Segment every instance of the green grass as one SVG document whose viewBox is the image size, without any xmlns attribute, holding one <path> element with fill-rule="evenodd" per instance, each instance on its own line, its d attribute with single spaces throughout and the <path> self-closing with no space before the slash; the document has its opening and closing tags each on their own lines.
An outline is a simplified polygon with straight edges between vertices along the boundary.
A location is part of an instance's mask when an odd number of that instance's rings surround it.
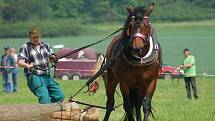
<svg viewBox="0 0 215 121">
<path fill-rule="evenodd" d="M 202 73 L 205 72 L 211 74 L 215 74 L 215 69 L 214 71 L 215 63 L 214 49 L 215 43 L 215 20 L 207 20 L 209 21 L 191 22 L 169 23 L 157 23 L 153 24 L 162 47 L 164 63 L 172 65 L 180 65 L 183 57 L 182 51 L 186 47 L 190 48 L 193 54 L 196 58 L 196 62 L 198 73 Z M 46 42 L 52 45 L 63 44 L 67 47 L 71 47 L 75 48 L 83 46 L 101 39 L 108 35 L 122 26 L 123 26 L 123 23 L 119 24 L 120 23 L 108 23 L 104 24 L 89 25 L 89 28 L 94 28 L 96 30 L 93 35 L 89 35 L 70 37 L 45 38 L 41 39 Z M 18 49 L 24 43 L 29 40 L 26 38 L 21 38 L 17 39 L 0 39 L 0 48 L 7 44 Z M 110 40 L 109 40 L 94 46 L 97 50 L 101 52 L 105 52 Z M 88 28 L 86 25 L 86 29 Z"/>
<path fill-rule="evenodd" d="M 215 84 L 214 78 L 202 78 L 198 77 L 197 82 L 198 89 L 200 100 L 186 100 L 186 94 L 184 85 L 184 81 L 180 79 L 178 85 L 173 85 L 171 81 L 167 81 L 160 79 L 158 81 L 157 87 L 152 103 L 153 107 L 156 109 L 155 116 L 156 117 L 155 121 L 215 121 L 215 94 L 214 96 L 215 90 L 214 86 Z M 19 89 L 17 94 L 3 94 L 2 87 L 0 86 L 0 105 L 7 104 L 9 105 L 14 104 L 37 104 L 37 99 L 29 90 L 26 84 L 26 81 L 23 75 L 24 74 L 20 74 L 19 79 Z M 89 103 L 98 105 L 105 106 L 106 100 L 105 90 L 102 82 L 101 81 L 99 90 L 94 96 L 88 96 L 88 94 L 82 92 L 74 98 L 77 100 L 82 101 Z M 85 84 L 85 80 L 76 81 L 72 80 L 67 81 L 57 80 L 60 84 L 61 87 L 65 93 L 66 99 L 76 92 L 81 86 Z M 110 121 L 119 121 L 123 115 L 123 110 L 121 106 L 119 109 L 117 109 L 112 113 Z M 121 97 L 115 95 L 116 104 L 120 104 L 122 101 Z M 101 110 L 101 118 L 104 116 L 105 110 Z M 150 121 L 154 121 L 152 118 Z M 2 81 L 1 84 L 2 85 Z"/>
<path fill-rule="evenodd" d="M 158 38 L 162 46 L 164 63 L 174 65 L 179 65 L 183 57 L 182 50 L 186 47 L 190 48 L 193 54 L 196 58 L 197 67 L 198 73 L 206 72 L 208 73 L 215 74 L 215 69 L 214 71 L 215 63 L 214 49 L 215 43 L 215 22 L 213 19 L 212 21 L 194 22 L 170 23 L 157 23 L 153 24 L 155 29 L 157 33 Z M 214 87 L 215 83 L 214 78 L 198 78 L 197 81 L 200 98 L 200 100 L 190 100 L 192 101 L 186 99 L 186 94 L 183 80 L 181 80 L 177 86 L 173 86 L 170 81 L 159 80 L 157 88 L 153 100 L 153 106 L 156 110 L 155 116 L 156 116 L 155 121 L 215 121 L 215 95 L 214 97 L 215 89 Z M 96 30 L 94 35 L 90 35 L 71 37 L 43 38 L 43 41 L 50 43 L 52 45 L 63 44 L 67 47 L 74 47 L 76 48 L 99 40 L 112 32 L 117 29 L 120 28 L 120 24 L 108 24 L 90 25 L 106 33 L 100 32 L 97 34 Z M 18 94 L 14 94 L 4 95 L 2 91 L 2 86 L 0 86 L 0 104 L 26 104 L 37 103 L 36 97 L 31 93 L 27 87 L 25 78 L 21 72 L 19 79 L 19 90 Z M 102 85 L 99 92 L 93 96 L 87 96 L 87 94 L 81 93 L 75 98 L 78 100 L 84 101 L 95 104 L 102 105 L 104 106 L 106 101 L 105 91 Z M 67 98 L 76 92 L 86 81 L 63 81 L 59 80 L 61 87 L 62 87 Z M 16 39 L 0 39 L 0 48 L 7 44 L 18 49 L 24 43 L 28 41 L 26 38 L 20 38 Z M 123 114 L 123 110 L 121 106 L 121 108 L 116 110 L 111 116 L 111 121 L 119 121 Z M 101 52 L 105 52 L 110 40 L 102 43 L 98 45 L 94 46 L 97 50 Z M 118 104 L 122 102 L 122 99 L 116 96 L 116 103 Z M 101 118 L 104 115 L 104 111 L 102 111 Z M 2 81 L 0 81 L 0 85 L 2 85 Z"/>
</svg>

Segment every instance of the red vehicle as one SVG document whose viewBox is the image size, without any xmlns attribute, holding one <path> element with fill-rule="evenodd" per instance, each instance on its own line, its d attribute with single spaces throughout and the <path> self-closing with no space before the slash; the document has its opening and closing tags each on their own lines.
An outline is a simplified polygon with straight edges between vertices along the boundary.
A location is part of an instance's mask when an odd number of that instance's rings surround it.
<svg viewBox="0 0 215 121">
<path fill-rule="evenodd" d="M 56 68 L 55 73 L 56 77 L 60 78 L 63 80 L 73 79 L 74 80 L 79 80 L 80 78 L 84 78 L 92 76 L 92 70 L 95 64 L 97 59 L 96 54 L 96 53 L 95 49 L 91 48 L 90 48 L 77 52 L 79 53 L 74 54 L 62 59 L 60 59 L 56 65 Z M 58 56 L 63 55 L 69 52 L 75 49 L 67 48 L 61 48 L 57 53 Z"/>
<path fill-rule="evenodd" d="M 160 74 L 160 78 L 164 78 L 166 80 L 170 80 L 175 78 L 179 78 L 183 77 L 183 70 L 177 70 L 175 66 L 172 66 L 164 64 L 163 63 L 162 68 Z"/>
</svg>

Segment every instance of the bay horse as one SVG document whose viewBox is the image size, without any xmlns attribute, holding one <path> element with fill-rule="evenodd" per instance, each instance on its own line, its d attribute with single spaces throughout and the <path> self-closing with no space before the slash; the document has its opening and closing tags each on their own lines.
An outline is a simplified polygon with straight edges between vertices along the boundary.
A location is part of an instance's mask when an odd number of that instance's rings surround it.
<svg viewBox="0 0 215 121">
<path fill-rule="evenodd" d="M 153 31 L 150 23 L 148 19 L 154 8 L 154 2 L 147 7 L 148 8 L 140 7 L 135 8 L 128 6 L 126 7 L 129 14 L 124 26 L 123 32 L 119 35 L 114 38 L 108 47 L 106 55 L 107 57 L 107 63 L 111 61 L 111 66 L 107 70 L 107 78 L 106 91 L 107 99 L 106 106 L 107 110 L 103 121 L 108 121 L 111 113 L 114 108 L 114 96 L 117 84 L 119 84 L 120 90 L 123 97 L 123 105 L 126 115 L 126 120 L 131 121 L 135 121 L 134 114 L 133 116 L 135 110 L 136 121 L 142 121 L 141 112 L 141 107 L 143 107 L 144 117 L 144 121 L 148 121 L 148 117 L 152 111 L 151 103 L 154 92 L 155 92 L 158 75 L 161 68 L 162 62 L 162 54 L 160 45 L 156 38 L 155 32 Z"/>
</svg>

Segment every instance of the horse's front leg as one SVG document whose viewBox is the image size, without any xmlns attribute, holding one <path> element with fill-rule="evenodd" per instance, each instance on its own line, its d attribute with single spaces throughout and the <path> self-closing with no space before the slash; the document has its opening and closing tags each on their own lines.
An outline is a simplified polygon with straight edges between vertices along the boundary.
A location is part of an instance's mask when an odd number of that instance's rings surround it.
<svg viewBox="0 0 215 121">
<path fill-rule="evenodd" d="M 144 117 L 144 121 L 148 121 L 149 114 L 151 113 L 153 117 L 154 117 L 152 113 L 152 110 L 151 103 L 154 92 L 156 88 L 157 79 L 152 80 L 148 85 L 147 83 L 146 87 L 145 96 L 143 100 L 143 107 Z"/>
<path fill-rule="evenodd" d="M 138 94 L 137 95 L 135 104 L 136 116 L 136 120 L 138 121 L 142 121 L 141 112 L 141 107 L 143 99 L 141 95 L 139 94 L 141 93 L 138 89 Z"/>
<path fill-rule="evenodd" d="M 124 109 L 126 113 L 126 117 L 128 121 L 135 121 L 133 116 L 134 106 L 135 105 L 132 105 L 129 94 L 129 88 L 127 86 L 127 84 L 126 84 L 122 82 L 121 84 L 120 82 L 120 88 L 123 98 L 124 103 L 123 104 Z"/>
<path fill-rule="evenodd" d="M 136 107 L 135 108 L 136 114 L 136 121 L 142 121 L 141 114 L 141 108 L 143 99 L 142 92 L 141 88 L 138 88 L 134 89 L 130 89 L 129 92 L 130 100 L 132 104 L 132 106 Z"/>
<path fill-rule="evenodd" d="M 115 100 L 114 99 L 114 95 L 116 87 L 118 83 L 117 80 L 116 81 L 112 73 L 110 72 L 109 71 L 107 81 L 108 83 L 106 85 L 106 91 L 107 99 L 106 106 L 107 110 L 106 108 L 106 113 L 104 119 L 104 121 L 108 121 L 111 113 L 113 110 Z"/>
</svg>

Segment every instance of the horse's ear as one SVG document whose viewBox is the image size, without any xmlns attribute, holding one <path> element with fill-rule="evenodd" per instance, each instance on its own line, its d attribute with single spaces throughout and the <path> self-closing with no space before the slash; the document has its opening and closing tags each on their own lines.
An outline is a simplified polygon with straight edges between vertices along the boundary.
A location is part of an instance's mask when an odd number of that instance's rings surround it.
<svg viewBox="0 0 215 121">
<path fill-rule="evenodd" d="M 145 16 L 150 16 L 150 15 L 152 12 L 154 8 L 154 3 L 151 3 L 148 7 L 145 13 Z"/>
<path fill-rule="evenodd" d="M 129 14 L 130 14 L 134 12 L 134 8 L 130 6 L 126 5 L 126 9 Z"/>
</svg>

